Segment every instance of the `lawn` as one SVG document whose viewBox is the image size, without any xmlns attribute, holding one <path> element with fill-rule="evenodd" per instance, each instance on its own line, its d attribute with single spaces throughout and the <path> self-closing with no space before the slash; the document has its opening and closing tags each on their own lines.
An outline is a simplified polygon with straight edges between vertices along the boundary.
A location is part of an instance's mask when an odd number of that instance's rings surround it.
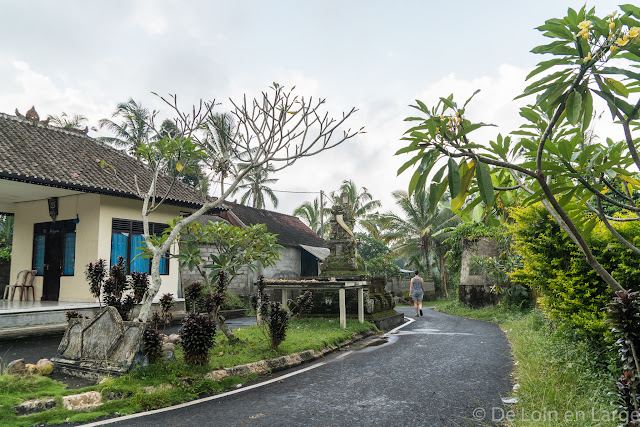
<svg viewBox="0 0 640 427">
<path fill-rule="evenodd" d="M 522 311 L 505 308 L 494 308 L 472 309 L 454 301 L 438 306 L 438 311 L 455 315 L 498 323 L 505 332 L 510 343 L 515 364 L 514 375 L 514 383 L 518 384 L 518 390 L 511 394 L 519 400 L 512 408 L 513 419 L 507 425 L 514 426 L 583 426 L 587 425 L 612 426 L 619 425 L 614 408 L 610 403 L 612 399 L 608 394 L 612 389 L 614 374 L 608 370 L 607 356 L 593 349 L 588 343 L 554 331 L 545 317 L 537 310 Z"/>
<path fill-rule="evenodd" d="M 56 424 L 66 422 L 85 422 L 104 416 L 128 414 L 167 406 L 195 399 L 202 396 L 218 393 L 256 379 L 256 375 L 229 377 L 216 381 L 204 378 L 205 374 L 223 367 L 229 367 L 300 352 L 306 350 L 319 350 L 348 341 L 356 334 L 376 330 L 374 324 L 367 322 L 360 324 L 356 319 L 347 319 L 347 329 L 339 328 L 339 319 L 292 319 L 286 338 L 277 351 L 270 349 L 266 338 L 256 326 L 235 329 L 234 333 L 240 341 L 231 345 L 221 332 L 216 334 L 216 344 L 212 350 L 209 364 L 205 366 L 189 366 L 185 364 L 179 346 L 176 352 L 176 359 L 172 361 L 163 361 L 135 369 L 122 377 L 108 379 L 98 385 L 76 390 L 68 390 L 64 384 L 39 376 L 0 376 L 0 426 L 24 426 L 40 424 Z M 92 412 L 86 413 L 57 409 L 27 416 L 17 417 L 12 407 L 23 401 L 38 398 L 56 398 L 60 409 L 62 396 L 93 390 L 102 392 L 104 404 Z"/>
</svg>

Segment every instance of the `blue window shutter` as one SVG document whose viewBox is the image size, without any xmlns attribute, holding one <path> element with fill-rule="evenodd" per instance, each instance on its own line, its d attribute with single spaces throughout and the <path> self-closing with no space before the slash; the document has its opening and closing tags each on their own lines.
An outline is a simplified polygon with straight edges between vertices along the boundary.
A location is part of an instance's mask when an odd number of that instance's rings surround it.
<svg viewBox="0 0 640 427">
<path fill-rule="evenodd" d="M 142 245 L 144 245 L 144 236 L 139 234 L 132 234 L 131 237 L 131 272 L 136 271 L 142 273 L 149 273 L 150 267 L 149 269 L 150 262 L 149 258 L 144 258 L 138 255 L 142 253 L 142 249 L 137 249 Z"/>
<path fill-rule="evenodd" d="M 110 267 L 117 263 L 118 257 L 122 256 L 125 260 L 125 264 L 127 261 L 127 255 L 128 235 L 120 232 L 112 232 L 111 255 Z"/>
<path fill-rule="evenodd" d="M 37 275 L 43 275 L 44 269 L 44 263 L 45 241 L 45 235 L 36 235 L 34 239 L 34 244 L 33 269 L 37 271 Z"/>
<path fill-rule="evenodd" d="M 64 266 L 63 275 L 74 275 L 75 258 L 76 236 L 75 232 L 65 233 L 64 246 Z"/>
<path fill-rule="evenodd" d="M 160 260 L 159 270 L 159 274 L 164 275 L 168 274 L 168 254 L 165 254 Z"/>
</svg>

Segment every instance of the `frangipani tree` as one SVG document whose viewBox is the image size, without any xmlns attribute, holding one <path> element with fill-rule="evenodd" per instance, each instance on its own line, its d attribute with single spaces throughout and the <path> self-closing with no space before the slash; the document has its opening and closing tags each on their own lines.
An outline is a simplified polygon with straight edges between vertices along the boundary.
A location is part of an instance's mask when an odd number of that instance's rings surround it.
<svg viewBox="0 0 640 427">
<path fill-rule="evenodd" d="M 180 235 L 183 228 L 211 209 L 222 207 L 225 199 L 231 194 L 246 175 L 269 164 L 275 172 L 290 166 L 299 160 L 335 147 L 362 132 L 363 128 L 357 131 L 343 130 L 343 125 L 357 109 L 353 108 L 338 118 L 332 118 L 324 109 L 325 99 L 307 98 L 294 94 L 294 88 L 287 89 L 276 83 L 254 100 L 248 100 L 246 96 L 239 102 L 230 99 L 233 109 L 231 113 L 237 126 L 228 141 L 232 158 L 241 156 L 247 166 L 236 174 L 226 187 L 220 198 L 207 200 L 194 213 L 176 220 L 172 225 L 171 231 L 160 236 L 153 236 L 149 229 L 149 214 L 163 203 L 176 179 L 164 190 L 160 191 L 159 181 L 167 178 L 160 174 L 168 164 L 175 164 L 178 172 L 200 161 L 214 170 L 220 153 L 211 152 L 212 144 L 204 144 L 203 126 L 212 119 L 215 101 L 202 102 L 185 112 L 179 107 L 175 94 L 168 99 L 161 97 L 173 110 L 177 116 L 175 122 L 183 138 L 155 140 L 151 138 L 143 143 L 138 150 L 140 158 L 147 162 L 152 174 L 152 180 L 147 189 L 136 184 L 132 191 L 143 200 L 142 215 L 145 241 L 151 261 L 151 285 L 144 296 L 138 320 L 147 321 L 152 302 L 160 288 L 162 281 L 159 271 L 161 259 Z M 108 168 L 117 175 L 117 170 Z"/>
<path fill-rule="evenodd" d="M 519 111 L 527 123 L 511 134 L 519 139 L 498 135 L 496 139 L 487 143 L 475 142 L 472 132 L 487 124 L 468 120 L 466 113 L 467 101 L 461 106 L 454 102 L 453 96 L 443 97 L 435 107 L 430 108 L 420 101 L 414 106 L 421 115 L 405 119 L 418 124 L 408 130 L 405 139 L 409 143 L 396 154 L 413 153 L 413 158 L 400 168 L 399 173 L 414 165 L 418 165 L 410 182 L 409 193 L 425 187 L 430 177 L 430 202 L 432 210 L 447 188 L 451 192 L 453 210 L 462 213 L 482 201 L 488 207 L 493 207 L 497 193 L 519 189 L 529 194 L 524 203 L 541 201 L 552 216 L 584 254 L 588 263 L 613 290 L 622 290 L 621 285 L 594 257 L 589 247 L 588 236 L 598 220 L 603 221 L 614 235 L 633 252 L 640 255 L 640 250 L 614 229 L 610 221 L 639 220 L 640 209 L 633 200 L 633 191 L 640 191 L 640 158 L 637 152 L 638 137 L 633 134 L 639 129 L 640 91 L 640 74 L 636 70 L 640 62 L 640 8 L 632 5 L 623 5 L 620 12 L 598 18 L 594 9 L 568 10 L 568 15 L 562 19 L 551 19 L 537 29 L 554 41 L 546 45 L 533 48 L 532 53 L 552 55 L 528 75 L 527 80 L 535 78 L 520 97 L 536 95 L 535 102 Z M 605 101 L 610 111 L 613 122 L 624 131 L 624 139 L 618 142 L 607 137 L 604 142 L 594 141 L 590 132 L 595 96 Z M 605 201 L 633 213 L 627 218 L 611 218 L 601 208 Z M 432 168 L 442 165 L 431 177 Z"/>
</svg>

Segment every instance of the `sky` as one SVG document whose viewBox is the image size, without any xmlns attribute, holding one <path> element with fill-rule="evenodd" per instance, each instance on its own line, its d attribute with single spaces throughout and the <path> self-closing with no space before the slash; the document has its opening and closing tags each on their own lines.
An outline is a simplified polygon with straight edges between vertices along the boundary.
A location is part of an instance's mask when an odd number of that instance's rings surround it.
<svg viewBox="0 0 640 427">
<path fill-rule="evenodd" d="M 297 94 L 326 99 L 326 111 L 335 118 L 354 107 L 358 109 L 345 124 L 355 131 L 364 125 L 366 132 L 319 156 L 303 159 L 274 176 L 280 180 L 272 186 L 281 202 L 275 210 L 268 201 L 267 208 L 289 214 L 304 201 L 312 201 L 322 189 L 326 194 L 338 189 L 343 180 L 351 179 L 383 203 L 382 211 L 396 210 L 391 192 L 407 189 L 411 173 L 396 176 L 397 169 L 410 157 L 393 155 L 404 144 L 401 138 L 409 126 L 403 119 L 413 114 L 409 105 L 419 99 L 430 105 L 452 92 L 457 100 L 467 99 L 476 89 L 482 89 L 467 110 L 468 119 L 498 125 L 479 133 L 478 139 L 491 139 L 499 132 L 507 133 L 520 125 L 518 110 L 527 100 L 512 101 L 526 85 L 525 77 L 544 57 L 528 52 L 546 40 L 535 28 L 547 19 L 564 17 L 568 7 L 580 8 L 585 2 L 556 0 L 520 1 L 352 1 L 185 1 L 21 1 L 0 0 L 2 18 L 0 40 L 0 111 L 12 115 L 17 107 L 23 115 L 33 104 L 40 116 L 80 113 L 88 118 L 90 127 L 111 116 L 117 104 L 132 98 L 167 118 L 171 112 L 153 92 L 163 95 L 176 94 L 183 108 L 201 99 L 221 102 L 216 112 L 230 111 L 230 100 L 258 96 L 274 82 L 290 87 L 295 85 Z M 601 16 L 616 10 L 617 1 L 588 2 Z"/>
</svg>

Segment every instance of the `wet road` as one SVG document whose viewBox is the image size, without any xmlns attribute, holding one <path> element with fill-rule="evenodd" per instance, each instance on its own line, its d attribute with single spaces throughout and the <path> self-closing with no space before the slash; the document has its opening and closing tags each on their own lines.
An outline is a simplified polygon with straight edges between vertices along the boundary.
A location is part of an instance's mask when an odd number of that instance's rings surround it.
<svg viewBox="0 0 640 427">
<path fill-rule="evenodd" d="M 169 425 L 232 426 L 447 426 L 492 425 L 491 413 L 500 413 L 502 406 L 501 398 L 506 397 L 511 389 L 510 377 L 512 362 L 509 346 L 504 333 L 495 324 L 450 316 L 427 309 L 424 317 L 412 318 L 412 322 L 382 339 L 378 338 L 359 343 L 300 369 L 283 372 L 268 381 L 170 409 L 154 411 L 135 418 L 112 419 L 91 425 L 108 424 L 146 426 Z M 408 317 L 413 308 L 400 308 Z"/>
</svg>

